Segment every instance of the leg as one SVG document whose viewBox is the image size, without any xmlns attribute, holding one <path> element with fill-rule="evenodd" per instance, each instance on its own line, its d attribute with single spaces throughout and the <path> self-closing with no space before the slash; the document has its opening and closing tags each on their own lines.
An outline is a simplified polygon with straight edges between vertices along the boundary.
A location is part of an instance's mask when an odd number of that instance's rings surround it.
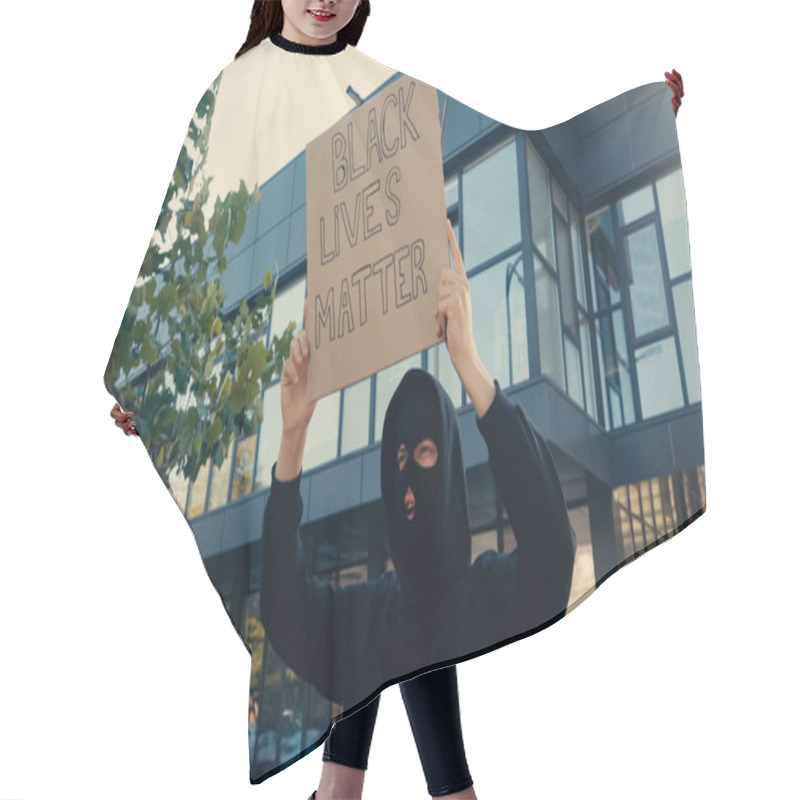
<svg viewBox="0 0 800 800">
<path fill-rule="evenodd" d="M 322 774 L 315 800 L 358 800 L 361 796 L 371 743 L 379 705 L 380 694 L 369 705 L 335 723 L 329 736 L 324 745 Z"/>
<path fill-rule="evenodd" d="M 462 734 L 456 670 L 455 665 L 420 675 L 413 679 L 399 684 L 425 775 L 431 797 L 475 798 L 472 780 L 467 763 Z"/>
</svg>

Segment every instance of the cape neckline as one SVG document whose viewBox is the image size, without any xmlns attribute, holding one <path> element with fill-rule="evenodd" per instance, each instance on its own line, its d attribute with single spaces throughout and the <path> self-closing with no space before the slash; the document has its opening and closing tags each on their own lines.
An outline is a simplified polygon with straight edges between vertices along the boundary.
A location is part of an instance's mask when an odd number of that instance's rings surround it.
<svg viewBox="0 0 800 800">
<path fill-rule="evenodd" d="M 346 39 L 338 39 L 332 43 L 319 45 L 310 45 L 297 43 L 284 37 L 277 31 L 269 37 L 271 42 L 278 47 L 290 52 L 312 55 L 330 55 L 338 53 L 344 50 L 348 44 Z"/>
</svg>

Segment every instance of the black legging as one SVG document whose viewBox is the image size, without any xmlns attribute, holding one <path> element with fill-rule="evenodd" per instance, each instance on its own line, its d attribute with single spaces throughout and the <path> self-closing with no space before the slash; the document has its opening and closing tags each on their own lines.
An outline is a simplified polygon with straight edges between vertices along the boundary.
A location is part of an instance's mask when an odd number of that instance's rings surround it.
<svg viewBox="0 0 800 800">
<path fill-rule="evenodd" d="M 456 666 L 452 666 L 423 674 L 399 684 L 426 779 L 429 794 L 434 797 L 461 791 L 473 785 L 466 759 L 461 728 Z M 323 759 L 359 769 L 366 769 L 380 698 L 379 694 L 370 704 L 336 723 L 324 745 Z"/>
</svg>

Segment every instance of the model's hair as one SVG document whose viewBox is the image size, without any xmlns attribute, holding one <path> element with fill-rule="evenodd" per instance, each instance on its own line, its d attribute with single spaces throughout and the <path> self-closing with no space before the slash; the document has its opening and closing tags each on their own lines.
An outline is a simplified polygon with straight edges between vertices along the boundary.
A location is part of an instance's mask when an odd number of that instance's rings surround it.
<svg viewBox="0 0 800 800">
<path fill-rule="evenodd" d="M 236 54 L 235 59 L 261 43 L 264 39 L 282 31 L 284 22 L 282 3 L 278 0 L 254 0 L 251 15 L 250 27 L 245 42 Z M 345 39 L 352 46 L 357 45 L 370 12 L 370 0 L 361 0 L 351 21 L 337 33 L 337 40 Z"/>
</svg>

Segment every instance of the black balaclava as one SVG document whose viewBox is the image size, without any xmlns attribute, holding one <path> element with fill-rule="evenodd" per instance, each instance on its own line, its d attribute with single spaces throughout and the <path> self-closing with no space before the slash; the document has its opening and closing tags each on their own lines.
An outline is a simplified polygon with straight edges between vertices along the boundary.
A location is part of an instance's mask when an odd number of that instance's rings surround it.
<svg viewBox="0 0 800 800">
<path fill-rule="evenodd" d="M 448 394 L 435 377 L 424 370 L 413 368 L 406 372 L 391 399 L 385 415 L 381 451 L 381 486 L 389 546 L 401 594 L 401 606 L 412 606 L 422 616 L 428 608 L 426 600 L 438 597 L 452 589 L 455 583 L 469 576 L 471 549 L 465 472 L 463 465 L 457 414 Z M 421 467 L 413 458 L 414 450 L 421 440 L 431 438 L 436 444 L 438 452 L 436 464 L 428 468 Z M 413 520 L 406 519 L 404 499 L 409 484 L 414 494 L 415 511 Z M 409 453 L 403 471 L 399 470 L 397 451 L 402 442 Z"/>
<path fill-rule="evenodd" d="M 408 456 L 401 471 L 395 457 L 394 510 L 398 536 L 406 541 L 416 554 L 437 547 L 437 532 L 441 530 L 443 505 L 443 487 L 442 472 L 444 457 L 442 450 L 441 424 L 437 399 L 433 393 L 420 391 L 407 397 L 398 414 L 393 451 L 396 455 L 401 444 L 405 444 Z M 419 443 L 426 439 L 431 439 L 435 442 L 438 455 L 435 465 L 425 468 L 414 459 L 414 452 Z M 435 575 L 427 574 L 436 564 L 435 558 L 420 558 L 415 565 L 417 582 L 431 585 L 435 580 Z M 405 498 L 409 485 L 413 491 L 415 505 L 413 519 L 406 518 Z"/>
</svg>

